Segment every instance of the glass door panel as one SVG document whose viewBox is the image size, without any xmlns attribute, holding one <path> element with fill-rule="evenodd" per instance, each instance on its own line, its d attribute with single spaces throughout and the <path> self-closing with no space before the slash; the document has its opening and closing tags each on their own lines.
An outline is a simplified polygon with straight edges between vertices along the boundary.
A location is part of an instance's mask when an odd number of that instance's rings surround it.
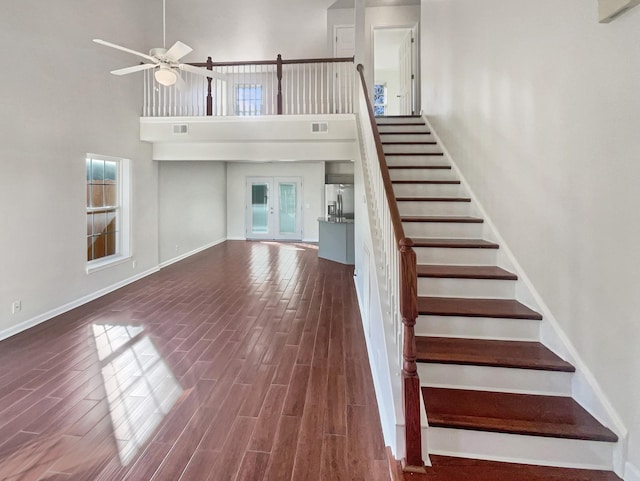
<svg viewBox="0 0 640 481">
<path fill-rule="evenodd" d="M 297 204 L 296 183 L 279 183 L 279 223 L 279 235 L 291 235 L 297 233 Z"/>
<path fill-rule="evenodd" d="M 269 214 L 269 185 L 265 183 L 253 183 L 251 186 L 251 204 L 252 220 L 251 224 L 252 228 L 252 233 L 257 234 L 267 234 L 269 230 L 268 220 Z"/>
</svg>

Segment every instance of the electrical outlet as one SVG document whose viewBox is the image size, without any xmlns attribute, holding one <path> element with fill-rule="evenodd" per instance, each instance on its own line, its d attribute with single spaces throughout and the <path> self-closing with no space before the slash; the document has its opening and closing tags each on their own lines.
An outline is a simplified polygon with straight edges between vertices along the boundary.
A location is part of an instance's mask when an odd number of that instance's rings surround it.
<svg viewBox="0 0 640 481">
<path fill-rule="evenodd" d="M 175 246 L 175 252 L 178 252 L 179 250 L 179 246 L 177 243 Z"/>
<path fill-rule="evenodd" d="M 12 303 L 12 314 L 14 314 L 21 311 L 22 305 L 21 300 L 17 300 Z"/>
<path fill-rule="evenodd" d="M 132 262 L 132 268 L 135 269 L 137 265 L 137 263 L 134 259 Z"/>
</svg>

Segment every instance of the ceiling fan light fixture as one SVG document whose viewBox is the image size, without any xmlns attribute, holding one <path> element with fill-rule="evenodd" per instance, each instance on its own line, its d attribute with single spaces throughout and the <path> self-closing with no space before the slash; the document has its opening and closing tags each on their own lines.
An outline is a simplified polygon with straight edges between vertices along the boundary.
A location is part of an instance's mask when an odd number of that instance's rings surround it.
<svg viewBox="0 0 640 481">
<path fill-rule="evenodd" d="M 170 86 L 174 85 L 177 81 L 178 75 L 169 67 L 165 67 L 162 66 L 154 72 L 154 76 L 157 82 L 164 86 Z"/>
</svg>

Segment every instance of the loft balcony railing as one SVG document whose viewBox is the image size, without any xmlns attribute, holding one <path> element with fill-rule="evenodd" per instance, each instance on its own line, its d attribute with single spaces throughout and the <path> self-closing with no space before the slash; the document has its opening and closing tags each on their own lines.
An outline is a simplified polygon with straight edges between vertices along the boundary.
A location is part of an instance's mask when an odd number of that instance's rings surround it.
<svg viewBox="0 0 640 481">
<path fill-rule="evenodd" d="M 152 71 L 144 71 L 144 102 L 142 113 L 144 117 L 190 116 L 248 116 L 271 115 L 330 114 L 353 113 L 355 90 L 354 58 L 329 58 L 284 60 L 279 54 L 276 60 L 238 62 L 213 62 L 210 56 L 206 63 L 192 63 L 191 65 L 209 69 L 216 74 L 215 78 L 204 77 L 184 71 L 180 73 L 185 82 L 182 88 L 160 86 L 154 80 Z"/>
</svg>

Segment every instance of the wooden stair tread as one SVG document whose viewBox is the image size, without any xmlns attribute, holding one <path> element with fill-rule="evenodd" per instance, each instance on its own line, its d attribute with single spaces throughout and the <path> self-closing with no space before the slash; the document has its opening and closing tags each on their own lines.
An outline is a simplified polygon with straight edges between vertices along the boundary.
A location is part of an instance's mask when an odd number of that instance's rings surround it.
<svg viewBox="0 0 640 481">
<path fill-rule="evenodd" d="M 437 141 L 382 141 L 383 146 L 384 145 L 437 145 Z M 424 135 L 422 134 L 416 134 L 419 135 Z"/>
<path fill-rule="evenodd" d="M 417 265 L 417 273 L 418 277 L 442 278 L 469 279 L 484 279 L 507 280 L 517 280 L 517 275 L 496 266 L 470 266 L 448 265 Z"/>
<path fill-rule="evenodd" d="M 461 202 L 466 203 L 471 202 L 471 198 L 461 197 L 422 197 L 416 196 L 414 197 L 396 197 L 396 202 Z"/>
<path fill-rule="evenodd" d="M 450 165 L 446 165 L 441 165 L 387 165 L 388 169 L 397 169 L 416 170 L 420 169 L 435 170 L 441 169 L 446 170 L 451 170 L 452 167 Z"/>
<path fill-rule="evenodd" d="M 378 133 L 382 136 L 389 135 L 431 135 L 431 131 L 398 131 L 394 132 L 380 132 Z M 425 125 L 423 124 L 414 124 L 417 125 Z M 390 125 L 394 125 L 392 124 L 387 124 Z"/>
<path fill-rule="evenodd" d="M 390 156 L 444 156 L 444 152 L 388 152 L 384 151 L 385 155 Z"/>
<path fill-rule="evenodd" d="M 422 387 L 422 391 L 429 424 L 431 426 L 549 437 L 611 442 L 615 442 L 619 439 L 612 431 L 601 424 L 570 397 L 548 396 L 454 389 Z"/>
<path fill-rule="evenodd" d="M 515 300 L 505 299 L 450 298 L 444 297 L 418 297 L 418 309 L 420 314 L 427 315 L 500 318 L 519 319 L 542 320 L 542 315 Z"/>
<path fill-rule="evenodd" d="M 482 223 L 484 219 L 466 216 L 404 216 L 401 218 L 402 222 L 431 222 L 454 223 Z"/>
<path fill-rule="evenodd" d="M 462 181 L 458 180 L 415 180 L 411 179 L 409 180 L 391 180 L 392 184 L 417 184 L 438 185 L 460 185 Z"/>
<path fill-rule="evenodd" d="M 417 362 L 500 367 L 565 372 L 575 372 L 575 368 L 569 363 L 562 359 L 539 342 L 507 341 L 499 340 L 416 336 Z"/>
<path fill-rule="evenodd" d="M 542 466 L 536 465 L 511 463 L 436 455 L 430 455 L 431 466 L 426 467 L 426 474 L 405 473 L 404 481 L 460 481 L 464 480 L 481 481 L 614 481 L 623 481 L 611 471 Z"/>
<path fill-rule="evenodd" d="M 381 123 L 383 122 L 377 122 L 377 126 L 407 126 L 425 126 L 427 125 L 423 122 L 392 122 L 386 123 L 388 122 Z"/>
<path fill-rule="evenodd" d="M 481 239 L 460 239 L 456 238 L 452 239 L 444 238 L 412 238 L 413 243 L 413 247 L 451 248 L 470 248 L 493 249 L 498 249 L 499 245 L 498 244 Z"/>
</svg>

